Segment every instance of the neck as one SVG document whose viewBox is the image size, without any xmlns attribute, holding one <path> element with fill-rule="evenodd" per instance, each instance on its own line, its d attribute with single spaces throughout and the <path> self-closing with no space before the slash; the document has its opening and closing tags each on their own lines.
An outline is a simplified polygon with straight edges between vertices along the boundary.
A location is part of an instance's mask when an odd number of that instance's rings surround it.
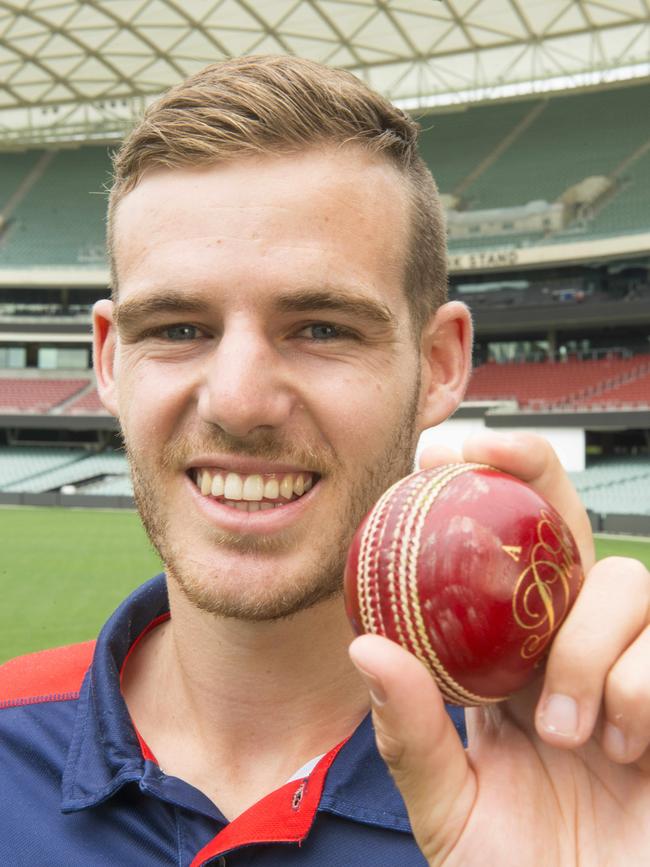
<svg viewBox="0 0 650 867">
<path fill-rule="evenodd" d="M 170 588 L 172 616 L 169 626 L 167 663 L 176 667 L 178 680 L 187 700 L 204 718 L 217 719 L 226 729 L 231 727 L 239 736 L 243 720 L 250 729 L 252 711 L 264 712 L 259 724 L 268 738 L 270 725 L 275 721 L 279 731 L 286 730 L 283 717 L 291 716 L 293 726 L 303 721 L 311 727 L 314 723 L 315 711 L 322 713 L 330 707 L 337 715 L 350 704 L 354 716 L 359 714 L 359 695 L 366 695 L 346 652 L 353 636 L 339 596 L 285 619 L 267 622 L 246 622 L 218 617 L 196 609 L 174 588 Z"/>
<path fill-rule="evenodd" d="M 367 693 L 348 657 L 347 648 L 352 636 L 340 596 L 281 621 L 254 623 L 216 617 L 194 608 L 170 581 L 171 620 L 151 632 L 134 653 L 124 676 L 123 691 L 134 722 L 164 769 L 198 785 L 222 805 L 230 802 L 232 815 L 287 779 L 303 764 L 348 737 L 367 711 Z M 192 767 L 218 768 L 220 780 L 259 777 L 252 790 L 239 798 L 223 791 L 207 792 L 206 784 L 193 775 Z"/>
</svg>

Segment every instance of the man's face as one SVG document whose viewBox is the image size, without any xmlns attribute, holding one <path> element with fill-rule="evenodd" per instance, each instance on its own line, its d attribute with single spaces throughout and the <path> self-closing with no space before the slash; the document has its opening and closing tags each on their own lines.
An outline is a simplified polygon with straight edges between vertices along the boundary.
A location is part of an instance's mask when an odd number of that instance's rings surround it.
<svg viewBox="0 0 650 867">
<path fill-rule="evenodd" d="M 159 170 L 146 176 L 118 207 L 115 237 L 119 299 L 108 341 L 115 340 L 114 376 L 117 408 L 130 457 L 137 501 L 144 522 L 171 575 L 193 602 L 205 610 L 246 619 L 271 619 L 291 614 L 339 591 L 346 551 L 356 525 L 384 489 L 411 469 L 417 434 L 420 358 L 412 333 L 403 281 L 409 218 L 404 183 L 392 166 L 353 147 L 278 158 L 251 159 L 201 170 Z"/>
</svg>

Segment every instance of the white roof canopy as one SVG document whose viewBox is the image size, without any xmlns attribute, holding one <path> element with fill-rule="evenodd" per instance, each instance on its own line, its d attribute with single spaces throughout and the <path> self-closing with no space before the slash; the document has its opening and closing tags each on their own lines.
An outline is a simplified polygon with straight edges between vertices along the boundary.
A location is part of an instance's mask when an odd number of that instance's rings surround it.
<svg viewBox="0 0 650 867">
<path fill-rule="evenodd" d="M 0 146 L 9 146 L 118 137 L 153 96 L 208 63 L 228 56 L 261 53 L 291 53 L 350 69 L 405 108 L 418 108 L 601 84 L 622 79 L 650 79 L 650 0 L 363 0 L 55 0 L 0 0 Z"/>
</svg>

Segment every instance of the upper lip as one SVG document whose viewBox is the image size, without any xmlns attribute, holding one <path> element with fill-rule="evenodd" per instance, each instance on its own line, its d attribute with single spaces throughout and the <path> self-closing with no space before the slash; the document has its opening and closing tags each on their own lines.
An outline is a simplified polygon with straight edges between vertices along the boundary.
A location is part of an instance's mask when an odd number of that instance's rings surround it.
<svg viewBox="0 0 650 867">
<path fill-rule="evenodd" d="M 265 474 L 316 473 L 312 470 L 294 465 L 278 463 L 242 456 L 206 455 L 194 459 L 187 465 L 187 469 L 209 468 L 220 469 L 242 475 Z"/>
</svg>

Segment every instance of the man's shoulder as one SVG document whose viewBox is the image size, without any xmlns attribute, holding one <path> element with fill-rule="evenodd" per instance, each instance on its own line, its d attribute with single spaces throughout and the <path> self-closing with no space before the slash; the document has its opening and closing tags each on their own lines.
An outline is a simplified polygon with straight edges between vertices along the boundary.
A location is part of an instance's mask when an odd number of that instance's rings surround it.
<svg viewBox="0 0 650 867">
<path fill-rule="evenodd" d="M 85 642 L 28 654 L 12 659 L 0 666 L 0 709 L 47 702 L 72 700 L 77 698 L 85 675 L 91 662 L 96 641 Z"/>
</svg>

